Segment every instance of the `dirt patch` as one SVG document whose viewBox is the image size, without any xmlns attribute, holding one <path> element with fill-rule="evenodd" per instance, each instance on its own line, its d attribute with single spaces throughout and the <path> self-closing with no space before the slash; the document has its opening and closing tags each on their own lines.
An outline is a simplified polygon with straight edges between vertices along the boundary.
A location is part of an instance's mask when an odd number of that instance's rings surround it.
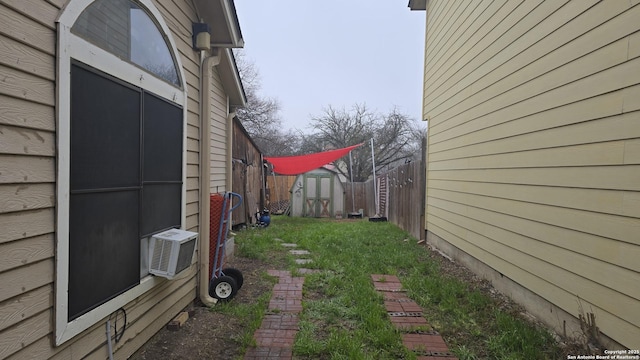
<svg viewBox="0 0 640 360">
<path fill-rule="evenodd" d="M 130 358 L 134 360 L 148 360 L 165 359 L 169 360 L 188 359 L 235 359 L 244 354 L 239 336 L 245 331 L 247 324 L 236 316 L 214 312 L 200 303 L 196 303 L 186 309 L 195 311 L 194 316 L 187 320 L 183 327 L 176 331 L 171 331 L 164 328 L 155 335 L 140 349 Z M 225 265 L 236 268 L 242 271 L 244 278 L 244 285 L 232 301 L 247 304 L 255 304 L 261 296 L 272 289 L 272 284 L 264 278 L 264 273 L 274 265 L 255 259 L 249 259 L 236 256 Z"/>
</svg>

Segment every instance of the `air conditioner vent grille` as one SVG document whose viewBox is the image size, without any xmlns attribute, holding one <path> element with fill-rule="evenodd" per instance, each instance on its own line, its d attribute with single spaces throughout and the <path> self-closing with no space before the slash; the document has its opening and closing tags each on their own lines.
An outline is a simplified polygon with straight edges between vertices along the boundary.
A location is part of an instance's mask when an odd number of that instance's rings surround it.
<svg viewBox="0 0 640 360">
<path fill-rule="evenodd" d="M 150 263 L 149 273 L 171 279 L 179 273 L 185 270 L 191 265 L 196 247 L 197 237 L 197 233 L 176 229 L 172 229 L 152 236 L 149 244 L 150 248 L 149 251 Z"/>
<path fill-rule="evenodd" d="M 156 245 L 155 243 L 154 251 L 152 255 L 151 268 L 156 269 L 160 271 L 166 271 L 168 270 L 171 253 L 172 244 L 169 240 L 156 239 Z"/>
<path fill-rule="evenodd" d="M 176 268 L 176 272 L 180 272 L 188 268 L 191 264 L 196 243 L 195 237 L 194 239 L 182 244 L 179 251 Z"/>
</svg>

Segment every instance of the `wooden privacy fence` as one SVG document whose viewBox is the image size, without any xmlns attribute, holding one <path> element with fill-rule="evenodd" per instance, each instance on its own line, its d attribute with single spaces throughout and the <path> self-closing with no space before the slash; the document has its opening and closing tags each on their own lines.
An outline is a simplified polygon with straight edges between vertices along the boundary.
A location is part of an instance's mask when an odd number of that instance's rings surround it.
<svg viewBox="0 0 640 360">
<path fill-rule="evenodd" d="M 382 189 L 380 196 L 380 202 L 388 208 L 379 215 L 388 217 L 388 221 L 392 222 L 418 239 L 424 237 L 424 226 L 425 172 L 421 161 L 417 161 L 402 165 L 385 173 L 378 175 L 379 183 L 381 178 L 386 179 L 386 189 Z M 345 196 L 347 212 L 351 212 L 354 207 L 356 212 L 362 208 L 366 217 L 376 216 L 375 190 L 372 179 L 364 183 L 353 183 L 353 191 L 356 205 L 352 205 L 352 188 L 351 183 L 345 183 Z"/>
<path fill-rule="evenodd" d="M 296 180 L 296 176 L 272 175 L 267 175 L 267 207 L 272 213 L 277 214 L 290 206 L 290 190 Z"/>
<path fill-rule="evenodd" d="M 388 211 L 388 220 L 408 232 L 413 236 L 420 240 L 424 235 L 425 183 L 424 179 L 426 175 L 422 163 L 419 161 L 403 165 L 394 169 L 383 175 L 387 175 L 388 185 L 388 197 L 387 201 Z"/>
<path fill-rule="evenodd" d="M 364 216 L 368 216 L 371 212 L 368 205 L 367 196 L 368 191 L 366 189 L 367 185 L 373 187 L 372 182 L 370 184 L 361 182 L 350 183 L 349 181 L 344 184 L 345 194 L 345 207 L 346 213 L 358 212 L 362 208 Z M 354 197 L 352 197 L 352 187 L 353 191 Z M 370 199 L 373 201 L 373 198 Z"/>
</svg>

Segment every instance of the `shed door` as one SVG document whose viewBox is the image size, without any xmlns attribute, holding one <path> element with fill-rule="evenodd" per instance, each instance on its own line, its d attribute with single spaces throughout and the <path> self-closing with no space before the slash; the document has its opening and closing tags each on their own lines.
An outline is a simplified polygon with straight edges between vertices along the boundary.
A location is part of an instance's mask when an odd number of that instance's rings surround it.
<svg viewBox="0 0 640 360">
<path fill-rule="evenodd" d="M 331 217 L 332 209 L 332 192 L 333 194 L 332 184 L 333 184 L 331 175 L 305 175 L 305 203 L 304 216 L 309 217 Z"/>
</svg>

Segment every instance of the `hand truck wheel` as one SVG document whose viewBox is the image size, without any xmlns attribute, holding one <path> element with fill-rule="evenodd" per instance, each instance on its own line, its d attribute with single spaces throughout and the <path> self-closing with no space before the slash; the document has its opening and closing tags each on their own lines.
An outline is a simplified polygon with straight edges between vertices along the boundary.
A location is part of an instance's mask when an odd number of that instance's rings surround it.
<svg viewBox="0 0 640 360">
<path fill-rule="evenodd" d="M 243 284 L 243 275 L 241 271 L 237 269 L 233 268 L 224 268 L 223 267 L 222 272 L 224 275 L 232 277 L 236 282 L 239 291 L 242 288 Z"/>
<path fill-rule="evenodd" d="M 233 298 L 236 294 L 238 290 L 238 286 L 234 278 L 230 276 L 221 276 L 211 280 L 209 288 L 209 295 L 212 297 L 224 302 L 227 302 Z"/>
</svg>

